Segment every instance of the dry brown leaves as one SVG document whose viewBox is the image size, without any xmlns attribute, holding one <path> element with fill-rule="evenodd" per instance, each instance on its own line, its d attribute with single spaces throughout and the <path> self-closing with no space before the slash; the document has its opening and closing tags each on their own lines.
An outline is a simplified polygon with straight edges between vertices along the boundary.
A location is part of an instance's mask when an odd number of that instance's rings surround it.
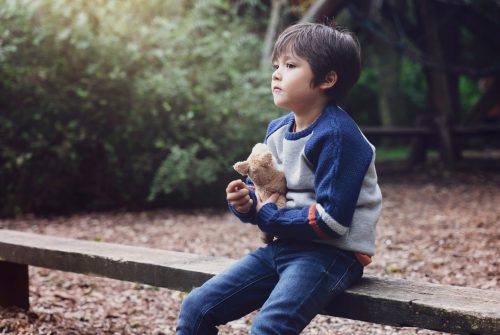
<svg viewBox="0 0 500 335">
<path fill-rule="evenodd" d="M 378 248 L 374 263 L 367 268 L 366 274 L 495 290 L 500 290 L 500 271 L 498 257 L 500 246 L 500 173 L 484 175 L 458 174 L 442 179 L 423 176 L 403 176 L 389 179 L 381 177 L 381 185 L 384 196 L 384 210 L 378 229 Z M 0 334 L 174 334 L 175 322 L 183 293 L 149 286 L 31 267 L 30 272 L 30 293 L 31 311 L 27 312 L 19 309 L 0 309 Z M 166 210 L 142 213 L 91 214 L 49 218 L 22 217 L 9 220 L 0 220 L 0 227 L 66 237 L 102 241 L 237 258 L 260 245 L 256 227 L 242 224 L 225 212 L 204 210 L 185 212 Z M 412 328 L 399 328 L 322 316 L 317 316 L 302 334 L 441 334 L 436 332 Z M 253 314 L 222 327 L 220 334 L 248 334 Z"/>
</svg>

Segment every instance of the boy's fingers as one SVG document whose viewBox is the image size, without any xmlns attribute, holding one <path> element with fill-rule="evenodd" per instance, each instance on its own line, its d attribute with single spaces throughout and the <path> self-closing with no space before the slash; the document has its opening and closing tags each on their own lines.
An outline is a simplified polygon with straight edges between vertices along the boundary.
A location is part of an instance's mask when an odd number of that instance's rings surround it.
<svg viewBox="0 0 500 335">
<path fill-rule="evenodd" d="M 231 193 L 237 191 L 237 190 L 245 188 L 245 183 L 239 179 L 238 179 L 230 182 L 227 187 L 226 190 L 227 193 Z"/>
<path fill-rule="evenodd" d="M 251 200 L 252 199 L 248 196 L 244 197 L 239 199 L 236 199 L 229 202 L 234 206 L 242 206 L 249 203 Z"/>
<path fill-rule="evenodd" d="M 233 205 L 233 206 L 238 212 L 242 213 L 246 213 L 250 210 L 253 203 L 252 199 L 246 203 L 247 204 L 236 206 Z"/>
<path fill-rule="evenodd" d="M 240 190 L 232 192 L 227 193 L 227 200 L 230 201 L 236 201 L 240 199 L 248 197 L 249 199 L 249 191 L 246 189 L 240 189 Z"/>
</svg>

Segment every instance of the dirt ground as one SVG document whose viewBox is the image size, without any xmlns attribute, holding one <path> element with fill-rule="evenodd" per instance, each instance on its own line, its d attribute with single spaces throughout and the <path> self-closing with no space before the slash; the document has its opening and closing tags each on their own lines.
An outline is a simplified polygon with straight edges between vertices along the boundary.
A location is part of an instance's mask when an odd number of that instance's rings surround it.
<svg viewBox="0 0 500 335">
<path fill-rule="evenodd" d="M 371 275 L 494 290 L 500 290 L 500 270 L 498 256 L 500 249 L 500 171 L 483 173 L 381 175 L 380 183 L 384 197 L 384 207 L 382 217 L 378 225 L 377 252 L 374 262 L 364 272 Z M 29 312 L 17 309 L 0 309 L 0 334 L 174 334 L 176 318 L 184 293 L 138 284 L 30 267 L 30 298 L 31 308 Z M 204 210 L 178 211 L 169 209 L 139 213 L 93 213 L 62 217 L 43 218 L 26 216 L 0 221 L 0 228 L 5 228 L 51 235 L 132 245 L 238 258 L 261 244 L 255 226 L 241 224 L 224 210 Z M 318 315 L 304 331 L 305 335 L 320 334 L 442 334 L 437 332 L 412 328 L 401 328 L 378 325 Z M 248 334 L 253 315 L 221 327 L 220 335 Z"/>
</svg>

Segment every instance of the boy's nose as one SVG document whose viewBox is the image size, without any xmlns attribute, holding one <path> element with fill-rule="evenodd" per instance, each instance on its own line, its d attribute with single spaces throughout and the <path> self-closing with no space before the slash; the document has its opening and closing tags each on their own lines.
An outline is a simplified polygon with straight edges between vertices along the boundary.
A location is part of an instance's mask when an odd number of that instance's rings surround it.
<svg viewBox="0 0 500 335">
<path fill-rule="evenodd" d="M 280 70 L 279 68 L 275 70 L 272 74 L 272 79 L 275 80 L 279 80 L 281 79 L 281 75 Z"/>
</svg>

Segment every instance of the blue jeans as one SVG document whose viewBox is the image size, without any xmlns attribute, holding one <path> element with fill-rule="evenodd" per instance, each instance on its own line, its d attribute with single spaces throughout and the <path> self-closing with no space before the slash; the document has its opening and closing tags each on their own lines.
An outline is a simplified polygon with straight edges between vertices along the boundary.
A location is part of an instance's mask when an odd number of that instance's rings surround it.
<svg viewBox="0 0 500 335">
<path fill-rule="evenodd" d="M 242 317 L 258 308 L 262 308 L 253 321 L 251 334 L 260 335 L 280 334 L 278 335 L 299 334 L 317 314 L 321 313 L 334 299 L 338 295 L 361 278 L 364 269 L 352 253 L 319 243 L 277 240 L 266 246 L 258 249 L 244 257 L 224 272 L 212 278 L 200 287 L 193 290 L 183 301 L 177 323 L 177 335 L 188 335 L 198 334 L 209 335 L 218 333 L 217 326 Z"/>
</svg>

